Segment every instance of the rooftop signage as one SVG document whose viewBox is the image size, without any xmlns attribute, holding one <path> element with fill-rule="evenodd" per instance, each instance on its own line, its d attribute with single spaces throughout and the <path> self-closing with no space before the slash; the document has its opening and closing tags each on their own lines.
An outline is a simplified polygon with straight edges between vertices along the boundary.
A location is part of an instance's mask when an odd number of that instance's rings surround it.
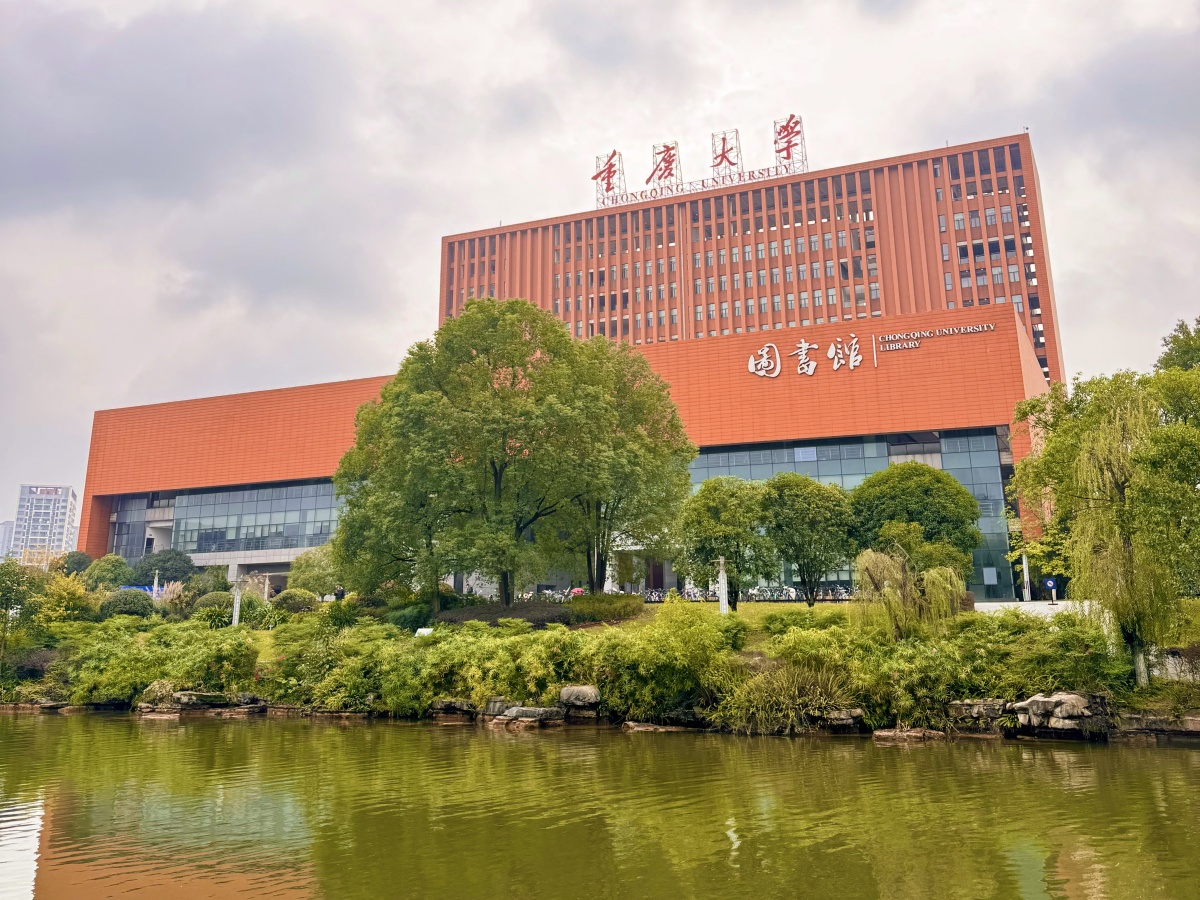
<svg viewBox="0 0 1200 900">
<path fill-rule="evenodd" d="M 739 131 L 735 129 L 712 134 L 709 177 L 689 182 L 683 181 L 678 142 L 672 141 L 655 144 L 652 149 L 650 169 L 643 186 L 627 190 L 622 153 L 616 149 L 596 157 L 596 169 L 592 179 L 595 184 L 597 208 L 607 208 L 722 187 L 746 184 L 781 176 L 808 172 L 808 165 L 802 118 L 793 114 L 774 122 L 773 137 L 775 165 L 746 172 L 743 165 Z"/>
<path fill-rule="evenodd" d="M 995 323 L 974 324 L 871 335 L 869 347 L 874 369 L 879 367 L 879 354 L 919 350 L 927 340 L 945 337 L 959 337 L 995 331 Z M 848 338 L 838 337 L 828 344 L 824 355 L 834 372 L 844 368 L 850 374 L 861 366 L 864 359 L 856 333 L 850 333 Z M 775 342 L 768 342 L 748 358 L 747 371 L 756 377 L 777 378 L 783 370 L 784 358 Z M 796 343 L 796 349 L 786 355 L 787 359 L 795 356 L 797 374 L 810 377 L 817 371 L 819 361 L 809 354 L 820 349 L 820 345 L 803 339 Z"/>
</svg>

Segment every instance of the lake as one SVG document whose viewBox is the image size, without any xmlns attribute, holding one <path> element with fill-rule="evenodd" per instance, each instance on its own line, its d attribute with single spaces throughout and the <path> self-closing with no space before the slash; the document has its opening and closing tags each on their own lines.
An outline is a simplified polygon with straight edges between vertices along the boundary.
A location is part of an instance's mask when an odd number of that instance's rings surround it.
<svg viewBox="0 0 1200 900">
<path fill-rule="evenodd" d="M 1200 749 L 1193 747 L 978 741 L 891 748 L 857 738 L 740 738 L 719 735 L 634 733 L 576 728 L 517 734 L 424 724 L 273 719 L 242 721 L 143 721 L 116 714 L 75 716 L 0 715 L 0 898 L 201 897 L 362 898 L 835 898 L 1195 898 L 1200 896 Z"/>
</svg>

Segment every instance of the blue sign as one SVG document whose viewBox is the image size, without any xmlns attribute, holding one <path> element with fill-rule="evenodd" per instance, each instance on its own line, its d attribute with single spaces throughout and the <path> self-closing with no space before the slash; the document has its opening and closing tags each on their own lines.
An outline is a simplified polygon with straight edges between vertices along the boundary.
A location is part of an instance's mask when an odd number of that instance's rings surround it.
<svg viewBox="0 0 1200 900">
<path fill-rule="evenodd" d="M 1048 577 L 1043 580 L 1043 585 L 1044 589 L 1052 591 L 1056 589 L 1057 585 L 1056 579 L 1052 577 Z"/>
</svg>

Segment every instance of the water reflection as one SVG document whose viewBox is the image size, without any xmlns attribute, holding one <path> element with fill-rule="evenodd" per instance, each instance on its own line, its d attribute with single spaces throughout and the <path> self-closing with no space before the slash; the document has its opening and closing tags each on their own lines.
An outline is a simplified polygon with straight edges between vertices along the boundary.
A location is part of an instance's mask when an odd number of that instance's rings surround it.
<svg viewBox="0 0 1200 900">
<path fill-rule="evenodd" d="M 812 897 L 1193 897 L 1200 894 L 1196 848 L 1200 827 L 1200 752 L 1191 749 L 971 743 L 904 749 L 854 740 L 737 739 L 715 735 L 623 734 L 583 729 L 513 736 L 477 729 L 389 723 L 333 725 L 302 721 L 143 723 L 127 717 L 14 717 L 0 717 L 0 886 L 40 898 L 125 896 L 218 897 L 651 897 L 807 896 Z"/>
</svg>

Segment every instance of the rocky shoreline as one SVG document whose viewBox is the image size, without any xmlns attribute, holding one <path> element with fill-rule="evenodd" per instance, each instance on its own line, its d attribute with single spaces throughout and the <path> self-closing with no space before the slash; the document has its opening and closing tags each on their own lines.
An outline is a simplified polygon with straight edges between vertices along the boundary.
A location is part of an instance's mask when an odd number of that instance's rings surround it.
<svg viewBox="0 0 1200 900">
<path fill-rule="evenodd" d="M 1103 741 L 1141 738 L 1154 742 L 1164 738 L 1200 738 L 1200 708 L 1175 717 L 1143 711 L 1113 710 L 1104 697 L 1074 693 L 1039 694 L 1017 703 L 998 698 L 952 701 L 946 707 L 953 725 L 945 731 L 925 728 L 869 729 L 859 709 L 833 710 L 800 734 L 862 735 L 882 744 L 913 744 L 962 739 L 1070 740 Z M 517 732 L 575 726 L 618 728 L 624 732 L 714 732 L 706 722 L 650 723 L 614 720 L 603 712 L 599 690 L 590 684 L 563 687 L 556 706 L 532 707 L 508 702 L 505 697 L 493 697 L 480 709 L 468 699 L 454 698 L 434 701 L 427 719 L 440 726 L 482 726 L 494 730 Z M 96 713 L 131 713 L 145 720 L 179 720 L 205 718 L 298 717 L 337 721 L 375 719 L 371 714 L 274 705 L 250 694 L 234 696 L 190 691 L 162 691 L 153 703 L 142 702 L 131 708 L 112 704 L 81 706 L 58 703 L 0 703 L 0 712 L 48 715 L 74 715 Z"/>
</svg>

